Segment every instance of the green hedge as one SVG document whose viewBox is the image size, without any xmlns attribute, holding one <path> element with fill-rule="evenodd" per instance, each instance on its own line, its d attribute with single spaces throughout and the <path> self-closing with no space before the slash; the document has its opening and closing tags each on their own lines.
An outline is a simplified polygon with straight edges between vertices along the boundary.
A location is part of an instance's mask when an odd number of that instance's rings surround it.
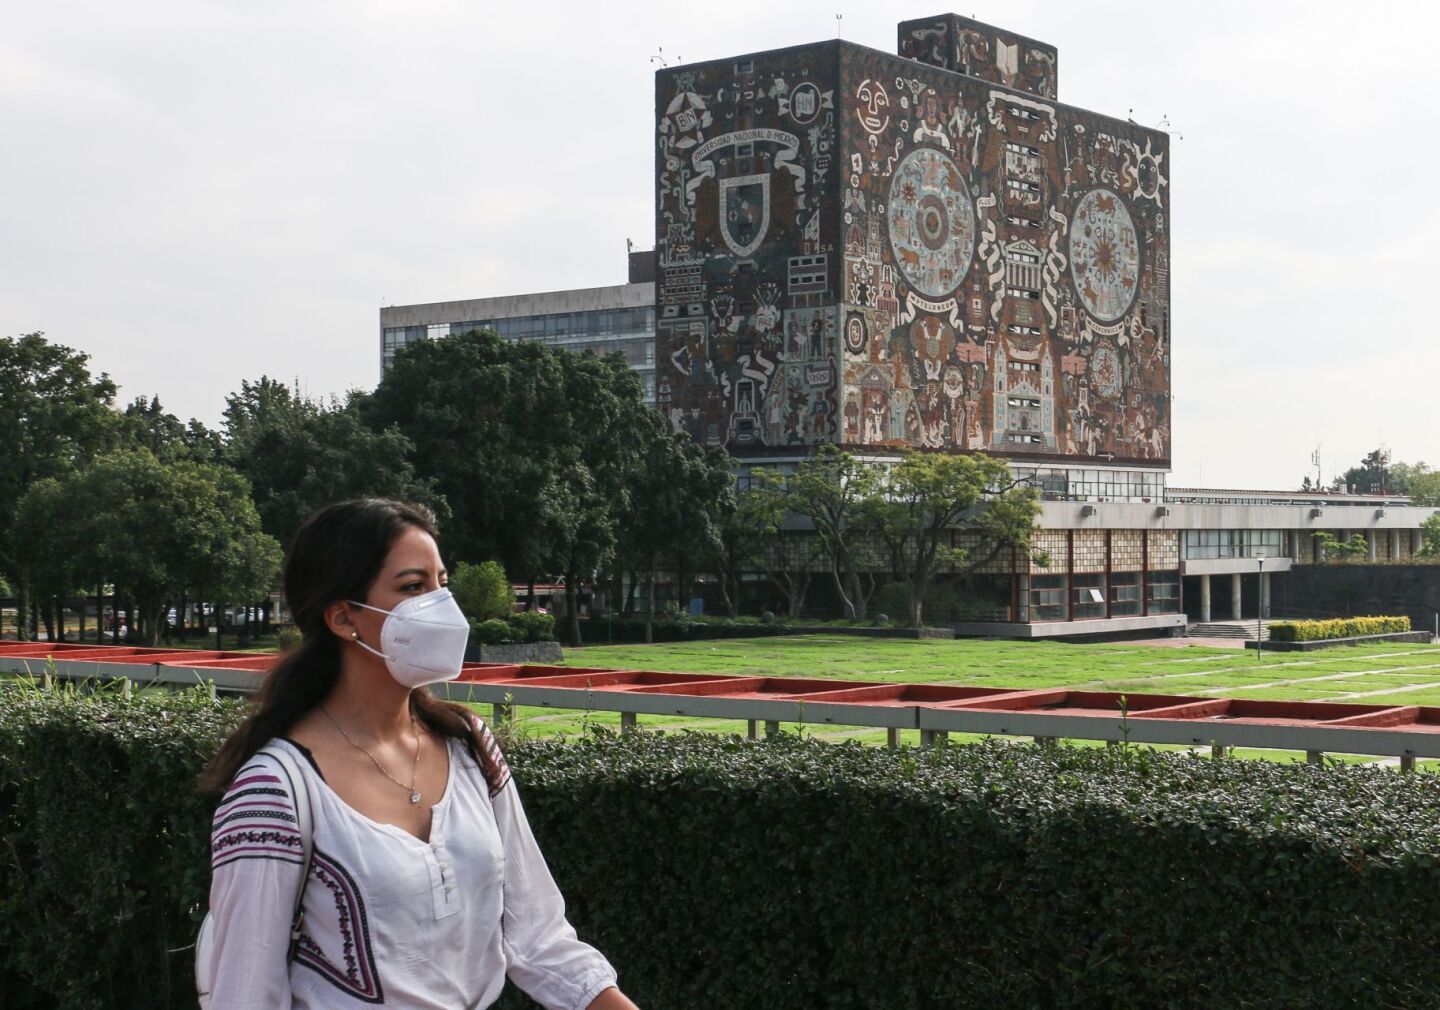
<svg viewBox="0 0 1440 1010">
<path fill-rule="evenodd" d="M 555 637 L 555 619 L 553 615 L 536 611 L 515 612 L 503 618 L 492 618 L 481 621 L 471 621 L 471 643 L 483 645 L 553 641 Z"/>
<path fill-rule="evenodd" d="M 645 735 L 517 746 L 510 756 L 536 834 L 568 898 L 572 921 L 617 964 L 625 988 L 645 1010 L 724 1006 L 741 1010 L 901 1010 L 1019 1008 L 1432 1008 L 1439 1005 L 1440 780 L 1377 768 L 1271 764 L 1116 749 L 990 745 L 897 751 L 783 738 L 753 744 L 732 736 Z M 0 1007 L 190 1007 L 188 951 L 204 897 L 209 807 L 189 789 L 196 770 L 238 713 L 235 704 L 210 705 L 197 697 L 91 702 L 7 694 L 0 703 Z M 512 990 L 501 1003 L 512 1010 L 529 1004 Z"/>
<path fill-rule="evenodd" d="M 1276 622 L 1269 625 L 1270 640 L 1289 642 L 1326 640 L 1371 635 L 1408 632 L 1412 629 L 1409 616 L 1369 616 L 1353 618 Z"/>
</svg>

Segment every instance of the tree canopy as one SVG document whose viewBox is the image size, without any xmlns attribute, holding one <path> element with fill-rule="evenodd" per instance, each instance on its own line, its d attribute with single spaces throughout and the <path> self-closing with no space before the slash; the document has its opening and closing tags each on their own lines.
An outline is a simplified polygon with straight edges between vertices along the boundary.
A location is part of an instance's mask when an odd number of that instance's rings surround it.
<svg viewBox="0 0 1440 1010">
<path fill-rule="evenodd" d="M 269 591 L 279 574 L 281 551 L 277 541 L 263 533 L 245 480 L 228 468 L 185 461 L 163 463 L 147 449 L 120 449 L 102 456 L 59 477 L 48 477 L 36 482 L 19 503 L 17 528 L 22 560 L 32 571 L 52 573 L 55 579 L 88 586 L 105 578 L 136 605 L 140 636 L 151 645 L 159 641 L 166 605 L 187 591 L 216 602 L 254 600 Z"/>
<path fill-rule="evenodd" d="M 905 453 L 897 464 L 882 470 L 859 506 L 859 524 L 879 537 L 888 551 L 890 569 L 910 587 L 910 625 L 922 626 L 926 591 L 943 568 L 973 570 L 1009 546 L 1029 552 L 1031 532 L 1039 510 L 1035 488 L 1015 480 L 1005 462 L 982 454 L 954 455 L 910 451 Z"/>
<path fill-rule="evenodd" d="M 307 515 L 331 501 L 355 497 L 388 497 L 419 502 L 433 508 L 442 520 L 448 516 L 447 503 L 435 490 L 433 481 L 420 479 L 415 472 L 412 443 L 395 427 L 372 429 L 361 418 L 356 401 L 340 405 L 305 399 L 277 380 L 262 375 L 256 382 L 242 381 L 241 389 L 226 398 L 224 460 L 250 481 L 264 531 L 286 545 Z"/>
</svg>

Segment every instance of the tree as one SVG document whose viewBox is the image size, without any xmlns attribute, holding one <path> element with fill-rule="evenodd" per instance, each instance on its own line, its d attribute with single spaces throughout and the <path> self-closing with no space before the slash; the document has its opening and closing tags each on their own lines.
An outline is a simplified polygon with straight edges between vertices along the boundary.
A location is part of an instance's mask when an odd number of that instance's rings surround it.
<svg viewBox="0 0 1440 1010">
<path fill-rule="evenodd" d="M 1360 464 L 1347 469 L 1339 479 L 1339 483 L 1349 486 L 1354 494 L 1404 493 L 1404 471 L 1397 477 L 1389 463 L 1389 453 L 1382 447 L 1373 450 L 1364 457 Z"/>
<path fill-rule="evenodd" d="M 164 464 L 146 449 L 130 449 L 111 452 L 60 477 L 38 481 L 19 504 L 20 528 L 24 533 L 24 560 L 32 569 L 60 571 L 89 585 L 106 578 L 135 607 L 137 622 L 131 633 L 151 646 L 158 642 L 167 605 L 187 588 L 217 603 L 252 601 L 270 589 L 279 573 L 281 550 L 275 540 L 263 533 L 244 478 L 226 468 L 183 461 Z"/>
<path fill-rule="evenodd" d="M 27 633 L 31 577 L 18 559 L 14 527 L 19 501 L 36 482 L 60 475 L 102 450 L 114 436 L 116 417 L 112 409 L 116 388 L 107 375 L 91 376 L 87 355 L 46 340 L 38 331 L 15 338 L 0 338 L 0 445 L 4 451 L 0 453 L 0 570 L 19 591 L 18 621 L 21 638 Z"/>
<path fill-rule="evenodd" d="M 1440 512 L 1426 519 L 1420 526 L 1422 543 L 1420 554 L 1425 557 L 1440 557 Z"/>
<path fill-rule="evenodd" d="M 1440 471 L 1430 471 L 1427 466 L 1423 471 L 1412 475 L 1408 482 L 1409 493 L 1415 505 L 1429 507 L 1440 506 Z M 1423 467 L 1424 463 L 1417 466 Z"/>
<path fill-rule="evenodd" d="M 359 414 L 373 431 L 396 427 L 413 446 L 412 465 L 434 482 L 435 491 L 447 501 L 452 517 L 446 528 L 446 551 L 458 560 L 499 559 L 509 574 L 528 581 L 545 572 L 550 556 L 541 531 L 555 520 L 539 506 L 552 504 L 561 490 L 555 482 L 555 432 L 574 428 L 561 413 L 564 383 L 561 364 L 554 350 L 537 343 L 510 343 L 485 330 L 420 342 L 403 348 L 373 394 L 358 401 Z"/>
<path fill-rule="evenodd" d="M 1340 561 L 1348 561 L 1367 555 L 1369 548 L 1367 539 L 1361 533 L 1354 533 L 1347 541 L 1341 541 L 1328 531 L 1319 531 L 1312 535 L 1318 548 L 1327 560 Z"/>
<path fill-rule="evenodd" d="M 860 518 L 861 503 L 871 498 L 879 475 L 878 468 L 862 462 L 835 446 L 827 444 L 819 447 L 814 456 L 801 462 L 787 479 L 785 501 L 789 509 L 810 521 L 823 552 L 838 595 L 847 618 L 862 619 L 873 584 L 868 590 L 863 584 L 858 570 L 856 521 Z"/>
<path fill-rule="evenodd" d="M 735 507 L 721 516 L 717 531 L 718 548 L 714 554 L 714 564 L 719 573 L 727 604 L 738 603 L 741 571 L 755 569 L 762 573 L 776 593 L 784 599 L 786 613 L 793 618 L 801 616 L 806 594 L 816 566 L 824 562 L 826 555 L 817 538 L 808 531 L 793 529 L 792 514 L 788 502 L 785 476 L 776 470 L 756 467 L 749 470 L 747 487 L 735 493 Z M 732 617 L 738 612 L 738 607 L 731 605 Z"/>
<path fill-rule="evenodd" d="M 254 383 L 243 381 L 240 390 L 226 398 L 224 460 L 249 480 L 264 530 L 286 545 L 307 515 L 333 501 L 359 497 L 386 497 L 419 502 L 430 506 L 443 519 L 448 513 L 444 498 L 436 493 L 433 482 L 417 477 L 412 457 L 415 447 L 395 426 L 374 430 L 361 419 L 358 396 L 345 405 L 306 400 L 275 380 L 263 376 Z"/>
<path fill-rule="evenodd" d="M 120 442 L 127 447 L 146 449 L 163 463 L 186 460 L 198 463 L 218 463 L 222 458 L 223 441 L 219 433 L 209 429 L 194 418 L 186 424 L 164 410 L 157 397 L 139 397 L 130 403 L 121 415 Z"/>
<path fill-rule="evenodd" d="M 645 641 L 652 642 L 656 577 L 664 556 L 698 552 L 713 557 L 717 549 L 721 517 L 735 508 L 733 493 L 734 480 L 727 457 L 714 450 L 704 450 L 686 434 L 673 432 L 659 413 L 648 409 L 637 418 L 639 459 L 626 480 L 626 505 L 619 527 L 618 556 L 646 581 L 649 601 L 645 621 Z"/>
<path fill-rule="evenodd" d="M 497 562 L 488 561 L 478 564 L 460 562 L 449 576 L 449 587 L 461 609 L 469 619 L 475 622 L 498 618 L 503 619 L 512 613 L 515 600 L 515 594 L 503 568 Z"/>
<path fill-rule="evenodd" d="M 860 522 L 883 541 L 889 553 L 891 570 L 910 588 L 910 625 L 921 627 L 926 593 L 942 567 L 957 567 L 968 572 L 992 559 L 1000 549 L 1011 547 L 1029 551 L 1030 537 L 1039 509 L 1035 487 L 1014 480 L 1006 462 L 980 454 L 954 455 L 906 451 L 899 462 L 883 472 L 859 507 Z M 956 543 L 956 534 L 971 534 L 983 550 L 975 551 Z"/>
</svg>

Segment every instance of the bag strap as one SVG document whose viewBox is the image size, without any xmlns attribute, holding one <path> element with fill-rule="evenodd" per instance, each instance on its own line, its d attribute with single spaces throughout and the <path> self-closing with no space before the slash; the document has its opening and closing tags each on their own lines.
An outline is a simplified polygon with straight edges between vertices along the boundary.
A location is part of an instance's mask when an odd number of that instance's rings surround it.
<svg viewBox="0 0 1440 1010">
<path fill-rule="evenodd" d="M 314 828 L 307 776 L 301 764 L 305 759 L 294 745 L 286 741 L 277 739 L 260 750 L 276 760 L 289 781 L 291 795 L 295 805 L 298 830 L 302 841 L 303 868 L 294 902 L 287 962 L 294 959 L 302 929 L 304 914 L 303 907 L 304 895 L 313 860 L 314 848 Z"/>
</svg>

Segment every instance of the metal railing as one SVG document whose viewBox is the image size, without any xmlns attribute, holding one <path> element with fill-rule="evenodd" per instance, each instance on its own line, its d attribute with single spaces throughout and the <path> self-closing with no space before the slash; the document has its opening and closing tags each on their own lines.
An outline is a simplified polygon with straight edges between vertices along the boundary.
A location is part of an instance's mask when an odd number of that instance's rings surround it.
<svg viewBox="0 0 1440 1010">
<path fill-rule="evenodd" d="M 1416 758 L 1440 758 L 1440 708 L 1320 702 L 1297 702 L 1048 689 L 1024 690 L 945 684 L 916 684 L 597 669 L 507 664 L 467 664 L 458 680 L 431 687 L 437 697 L 490 707 L 498 721 L 519 706 L 620 714 L 622 729 L 634 727 L 640 715 L 744 721 L 750 734 L 778 732 L 781 723 L 886 729 L 888 744 L 897 746 L 901 730 L 919 730 L 922 746 L 944 743 L 950 733 L 1029 737 L 1041 743 L 1065 739 L 1210 748 L 1217 757 L 1236 747 L 1305 752 L 1312 763 L 1331 753 L 1399 757 L 1402 769 L 1413 770 Z M 249 693 L 258 687 L 276 656 L 127 649 L 67 648 L 0 643 L 0 672 L 73 680 L 125 680 L 138 686 L 207 687 L 213 692 Z"/>
</svg>

